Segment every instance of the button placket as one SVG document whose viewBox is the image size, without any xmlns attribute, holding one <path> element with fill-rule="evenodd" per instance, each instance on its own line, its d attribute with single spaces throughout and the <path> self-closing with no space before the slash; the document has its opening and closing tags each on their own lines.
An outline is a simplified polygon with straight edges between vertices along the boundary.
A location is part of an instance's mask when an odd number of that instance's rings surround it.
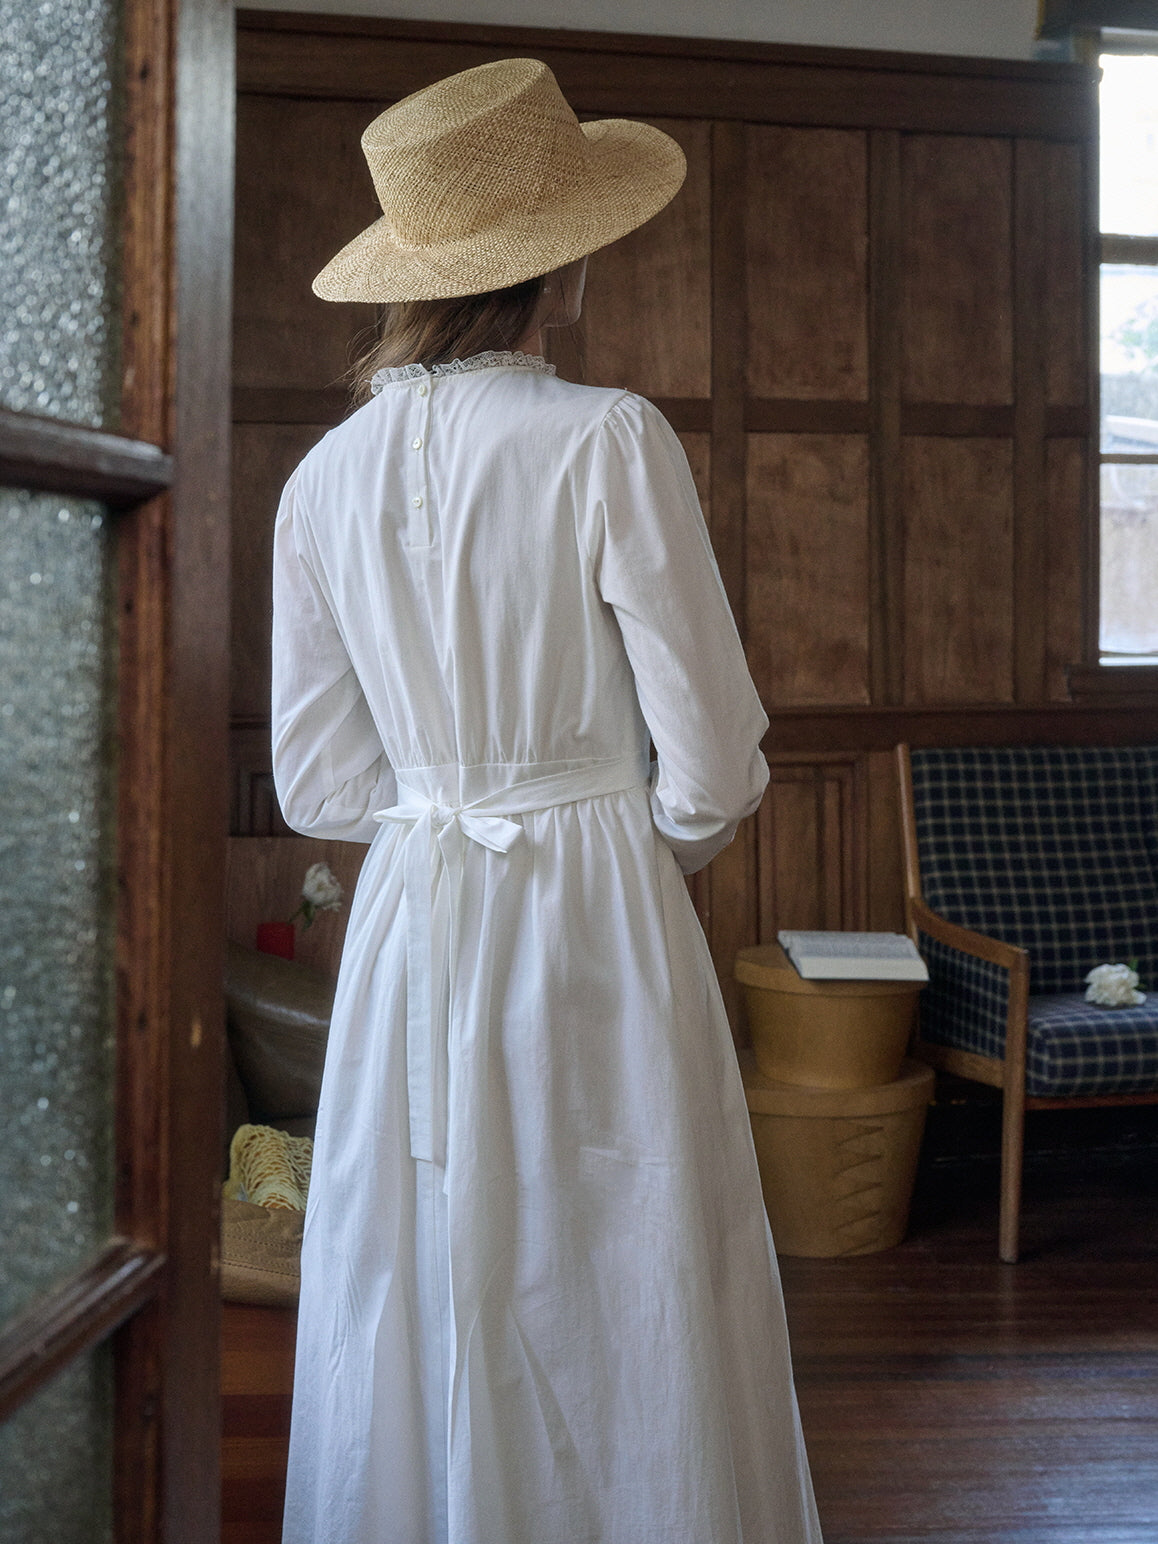
<svg viewBox="0 0 1158 1544">
<path fill-rule="evenodd" d="M 424 375 L 412 388 L 412 411 L 410 416 L 409 461 L 407 481 L 409 511 L 407 545 L 411 547 L 429 547 L 434 540 L 429 506 L 426 455 L 433 388 L 433 379 Z"/>
</svg>

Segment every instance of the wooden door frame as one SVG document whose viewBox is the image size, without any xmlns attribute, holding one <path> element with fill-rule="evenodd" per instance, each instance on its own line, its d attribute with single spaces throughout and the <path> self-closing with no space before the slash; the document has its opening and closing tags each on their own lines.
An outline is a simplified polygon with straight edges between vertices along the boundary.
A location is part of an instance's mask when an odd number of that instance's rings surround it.
<svg viewBox="0 0 1158 1544">
<path fill-rule="evenodd" d="M 99 1257 L 6 1327 L 0 1337 L 0 1417 L 20 1407 L 66 1363 L 112 1335 L 116 1349 L 115 1527 L 118 1544 L 216 1544 L 219 1536 L 218 1209 L 223 1126 L 223 882 L 227 799 L 229 386 L 234 86 L 234 16 L 215 0 L 128 0 L 124 13 L 123 381 L 120 430 L 114 434 L 0 410 L 0 479 L 10 485 L 104 499 L 117 513 L 119 702 L 116 983 L 117 1044 L 116 1230 Z"/>
</svg>

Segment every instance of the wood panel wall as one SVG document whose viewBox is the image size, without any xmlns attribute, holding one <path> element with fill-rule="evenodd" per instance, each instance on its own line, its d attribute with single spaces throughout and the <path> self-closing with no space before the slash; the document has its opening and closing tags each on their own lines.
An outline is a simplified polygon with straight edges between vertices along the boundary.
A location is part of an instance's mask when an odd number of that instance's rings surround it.
<svg viewBox="0 0 1158 1544">
<path fill-rule="evenodd" d="M 652 224 L 592 258 L 581 341 L 588 381 L 626 386 L 657 401 L 683 439 L 703 498 L 726 586 L 772 723 L 766 745 L 773 780 L 761 810 L 692 888 L 726 989 L 735 949 L 789 926 L 899 928 L 903 916 L 891 750 L 893 743 L 1126 740 L 1158 735 L 1158 696 L 1150 688 L 1128 706 L 1097 688 L 1095 519 L 1092 501 L 1095 86 L 1082 66 L 963 61 L 735 44 L 240 12 L 234 671 L 236 833 L 277 833 L 268 775 L 268 548 L 278 487 L 301 452 L 344 412 L 339 384 L 349 338 L 372 319 L 371 309 L 314 301 L 308 282 L 323 261 L 376 214 L 358 132 L 387 102 L 455 70 L 516 53 L 545 58 L 579 114 L 645 117 L 679 138 L 690 163 L 686 188 Z M 1085 665 L 1080 701 L 1067 691 L 1070 666 Z"/>
</svg>

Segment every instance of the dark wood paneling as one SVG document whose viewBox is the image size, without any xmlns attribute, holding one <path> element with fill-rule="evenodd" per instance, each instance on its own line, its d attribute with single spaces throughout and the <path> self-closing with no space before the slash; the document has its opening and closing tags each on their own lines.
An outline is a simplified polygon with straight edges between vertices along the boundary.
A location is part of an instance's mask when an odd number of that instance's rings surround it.
<svg viewBox="0 0 1158 1544">
<path fill-rule="evenodd" d="M 873 703 L 893 703 L 901 700 L 904 626 L 903 595 L 904 517 L 901 475 L 901 271 L 903 244 L 900 134 L 890 131 L 876 131 L 870 135 L 870 259 L 869 288 L 870 364 L 871 368 L 869 524 L 870 644 L 870 684 Z"/>
<path fill-rule="evenodd" d="M 868 432 L 871 420 L 870 403 L 798 399 L 771 399 L 747 398 L 744 411 L 744 426 L 751 433 L 863 434 Z"/>
<path fill-rule="evenodd" d="M 746 1032 L 738 988 L 732 977 L 732 969 L 737 951 L 758 941 L 756 908 L 758 847 L 757 820 L 755 816 L 743 821 L 733 842 L 715 858 L 706 871 L 706 908 L 699 912 L 734 1033 L 741 1042 Z M 702 886 L 697 898 L 703 907 L 705 890 Z"/>
<path fill-rule="evenodd" d="M 825 902 L 824 844 L 814 769 L 778 766 L 761 807 L 759 831 L 759 899 L 760 931 L 763 940 L 774 939 L 780 926 L 811 928 L 828 926 Z"/>
<path fill-rule="evenodd" d="M 1141 666 L 1127 667 L 1092 665 L 1077 665 L 1067 672 L 1071 698 L 1084 704 L 1123 709 L 1138 707 L 1147 709 L 1146 720 L 1152 725 L 1154 721 L 1153 705 L 1158 698 L 1158 666 Z M 1144 738 L 1154 738 L 1154 730 L 1150 729 Z"/>
<path fill-rule="evenodd" d="M 271 729 L 269 715 L 250 718 L 234 718 L 231 723 L 231 762 L 233 787 L 229 829 L 233 836 L 289 836 L 291 832 L 281 815 L 276 797 L 271 766 Z"/>
<path fill-rule="evenodd" d="M 750 343 L 747 389 L 756 397 L 866 402 L 868 395 L 867 322 L 867 147 L 864 133 L 755 126 L 747 131 L 747 242 Z"/>
<path fill-rule="evenodd" d="M 375 113 L 364 104 L 242 96 L 238 103 L 238 163 L 234 319 L 234 387 L 315 390 L 335 387 L 348 367 L 350 340 L 373 324 L 376 312 L 373 306 L 329 303 L 312 296 L 310 282 L 330 257 L 381 214 L 360 146 L 360 135 Z"/>
<path fill-rule="evenodd" d="M 745 273 L 745 205 L 734 193 L 742 183 L 745 166 L 744 130 L 738 123 L 714 122 L 711 133 L 712 397 L 710 483 L 711 533 L 722 580 L 742 638 L 746 637 L 746 505 L 744 488 L 747 444 L 744 429 L 744 390 L 748 334 Z M 742 1033 L 738 998 L 730 967 L 737 949 L 755 940 L 755 914 L 750 902 L 755 890 L 755 822 L 744 822 L 735 841 L 712 863 L 695 896 L 734 1029 Z"/>
<path fill-rule="evenodd" d="M 1036 169 L 1042 180 L 1045 269 L 1043 292 L 1038 305 L 1045 320 L 1045 397 L 1048 405 L 1082 405 L 1087 401 L 1088 365 L 1086 337 L 1088 322 L 1088 268 L 1083 217 L 1084 155 L 1094 153 L 1080 144 L 1041 144 Z"/>
<path fill-rule="evenodd" d="M 901 432 L 910 435 L 958 437 L 995 437 L 1012 436 L 1016 431 L 1016 408 L 1012 405 L 977 405 L 965 403 L 903 403 L 900 410 Z M 1090 427 L 1090 415 L 1085 407 L 1044 405 L 1044 434 L 1050 437 L 1071 437 L 1086 434 Z M 1038 307 L 1041 330 L 1047 341 L 1050 333 L 1048 315 Z"/>
<path fill-rule="evenodd" d="M 711 530 L 711 434 L 699 432 L 681 432 L 679 437 L 687 458 L 709 531 Z"/>
<path fill-rule="evenodd" d="M 233 717 L 268 716 L 270 700 L 270 631 L 272 619 L 271 564 L 274 525 L 281 489 L 297 463 L 325 431 L 320 425 L 290 424 L 236 424 L 234 431 L 232 486 L 233 490 L 232 571 L 237 578 L 232 590 L 231 709 Z"/>
<path fill-rule="evenodd" d="M 906 626 L 904 653 L 905 701 L 911 703 L 1009 701 L 1013 695 L 1012 487 L 1012 449 L 1008 440 L 908 439 L 903 446 L 903 480 L 906 517 L 904 603 Z"/>
<path fill-rule="evenodd" d="M 946 133 L 1030 134 L 1067 139 L 1083 134 L 1093 92 L 1094 72 L 1081 67 L 818 49 L 607 33 L 553 32 L 507 27 L 470 27 L 242 11 L 240 15 L 243 90 L 383 104 L 449 73 L 526 51 L 549 62 L 576 111 L 607 115 L 679 116 L 827 127 L 886 127 Z"/>
<path fill-rule="evenodd" d="M 708 123 L 663 119 L 655 124 L 680 142 L 688 161 L 687 177 L 679 193 L 658 216 L 624 238 L 589 258 L 584 323 L 588 380 L 591 384 L 625 386 L 650 397 L 707 397 L 711 390 L 710 130 Z"/>
<path fill-rule="evenodd" d="M 1078 703 L 1052 703 L 1033 705 L 991 704 L 948 704 L 897 708 L 773 709 L 764 747 L 767 752 L 848 752 L 891 751 L 900 743 L 917 745 L 1096 744 L 1136 744 L 1158 741 L 1158 689 L 1151 678 L 1144 689 L 1131 692 L 1128 699 L 1086 696 Z M 1079 676 L 1083 689 L 1094 672 Z"/>
<path fill-rule="evenodd" d="M 865 786 L 864 808 L 866 859 L 866 903 L 865 926 L 874 930 L 905 931 L 899 798 L 895 756 L 885 752 L 870 752 L 857 760 Z"/>
<path fill-rule="evenodd" d="M 1014 435 L 1015 414 L 1013 406 L 982 406 L 965 403 L 914 403 L 902 404 L 900 414 L 900 431 L 903 435 L 927 437 L 988 437 L 995 438 Z"/>
<path fill-rule="evenodd" d="M 1012 402 L 1011 164 L 1011 144 L 1003 139 L 913 135 L 901 139 L 903 263 L 903 395 L 908 401 L 995 404 Z"/>
<path fill-rule="evenodd" d="M 758 815 L 758 894 L 760 942 L 774 941 L 780 928 L 854 929 L 863 925 L 865 906 L 863 779 L 855 759 L 844 757 L 806 758 L 796 761 L 774 755 L 770 760 L 770 786 Z"/>
<path fill-rule="evenodd" d="M 766 704 L 780 705 L 869 702 L 869 611 L 868 440 L 858 436 L 757 435 L 750 438 L 748 457 L 747 619 L 749 663 Z"/>
<path fill-rule="evenodd" d="M 253 388 L 235 387 L 232 394 L 232 410 L 234 423 L 305 424 L 332 427 L 343 419 L 350 410 L 351 399 L 349 390 L 343 386 L 314 389 L 274 386 Z"/>
<path fill-rule="evenodd" d="M 745 167 L 744 129 L 731 123 L 715 123 L 712 136 L 712 334 L 714 343 L 712 363 L 712 479 L 713 539 L 723 581 L 742 636 L 745 632 L 745 481 L 746 445 L 744 418 L 747 335 L 745 252 L 745 205 L 734 193 L 742 184 Z"/>
<path fill-rule="evenodd" d="M 1016 701 L 1040 701 L 1046 694 L 1047 587 L 1041 577 L 1048 572 L 1045 487 L 1046 369 L 1048 314 L 1039 301 L 1046 290 L 1047 259 L 1046 170 L 1041 141 L 1019 140 L 1013 146 L 1013 329 L 1015 399 L 1013 461 L 1013 688 Z"/>
</svg>

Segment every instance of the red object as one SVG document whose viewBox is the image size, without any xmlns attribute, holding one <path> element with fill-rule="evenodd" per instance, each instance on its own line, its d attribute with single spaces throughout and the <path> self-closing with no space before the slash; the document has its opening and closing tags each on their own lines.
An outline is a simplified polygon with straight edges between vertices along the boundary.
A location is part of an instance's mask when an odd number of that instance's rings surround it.
<svg viewBox="0 0 1158 1544">
<path fill-rule="evenodd" d="M 290 922 L 262 922 L 257 925 L 256 944 L 258 951 L 281 957 L 292 961 L 295 956 L 295 931 L 294 924 Z"/>
</svg>

